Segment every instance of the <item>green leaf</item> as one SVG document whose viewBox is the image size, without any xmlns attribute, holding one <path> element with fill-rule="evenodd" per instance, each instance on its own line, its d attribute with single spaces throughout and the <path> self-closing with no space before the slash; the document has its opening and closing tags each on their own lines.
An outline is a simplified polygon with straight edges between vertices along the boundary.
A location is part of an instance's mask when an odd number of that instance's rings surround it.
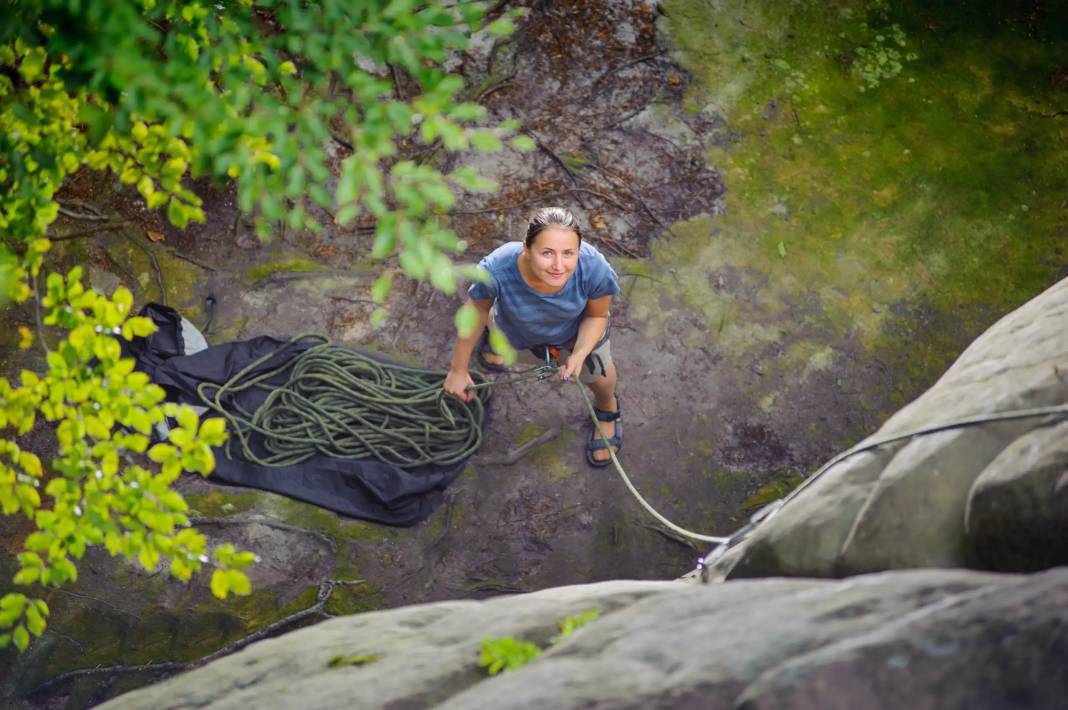
<svg viewBox="0 0 1068 710">
<path fill-rule="evenodd" d="M 472 147 L 481 152 L 494 152 L 500 150 L 502 146 L 501 140 L 494 132 L 483 129 L 471 131 L 470 140 Z"/>
<path fill-rule="evenodd" d="M 45 627 L 45 620 L 36 606 L 31 605 L 26 608 L 26 624 L 30 632 L 35 636 L 40 636 Z"/>
<path fill-rule="evenodd" d="M 517 358 L 516 352 L 504 334 L 499 330 L 495 329 L 491 329 L 489 339 L 490 345 L 494 352 L 501 356 L 505 365 L 511 365 L 515 363 Z"/>
<path fill-rule="evenodd" d="M 357 666 L 369 664 L 378 660 L 379 656 L 371 654 L 347 656 L 343 654 L 339 654 L 331 658 L 328 664 L 328 668 L 338 668 L 355 665 Z"/>
<path fill-rule="evenodd" d="M 410 250 L 405 250 L 399 254 L 398 261 L 403 271 L 417 281 L 421 281 L 427 275 L 428 266 L 416 253 Z"/>
<path fill-rule="evenodd" d="M 512 148 L 520 152 L 529 152 L 535 150 L 536 144 L 534 140 L 528 136 L 524 135 L 519 135 L 514 137 L 509 141 Z"/>
<path fill-rule="evenodd" d="M 422 190 L 423 195 L 432 203 L 446 210 L 455 203 L 456 198 L 446 185 L 441 183 L 429 183 L 423 185 Z"/>
<path fill-rule="evenodd" d="M 146 337 L 152 334 L 156 331 L 156 326 L 150 319 L 143 317 L 133 317 L 127 321 L 134 336 L 139 337 Z"/>
<path fill-rule="evenodd" d="M 19 651 L 23 651 L 28 647 L 29 641 L 29 635 L 24 625 L 20 625 L 13 630 L 12 637 L 16 647 Z"/>
<path fill-rule="evenodd" d="M 176 418 L 179 425 L 190 434 L 195 435 L 198 429 L 199 419 L 197 415 L 193 409 L 187 406 L 183 405 L 178 408 Z"/>
<path fill-rule="evenodd" d="M 175 199 L 169 201 L 167 213 L 169 221 L 179 229 L 183 229 L 187 226 L 190 219 L 190 213 L 188 209 Z"/>
<path fill-rule="evenodd" d="M 31 584 L 39 579 L 41 569 L 34 567 L 19 570 L 15 575 L 13 579 L 14 583 L 20 585 L 26 585 Z"/>
<path fill-rule="evenodd" d="M 456 289 L 455 276 L 451 260 L 446 256 L 439 252 L 434 255 L 430 271 L 430 280 L 432 285 L 439 290 L 446 294 L 452 294 Z"/>
<path fill-rule="evenodd" d="M 372 286 L 372 299 L 377 304 L 383 303 L 390 292 L 392 287 L 392 272 L 383 272 L 374 282 Z"/>
<path fill-rule="evenodd" d="M 248 595 L 251 591 L 251 585 L 247 576 L 239 570 L 233 569 L 228 569 L 226 573 L 228 580 L 229 589 L 235 594 L 242 596 Z"/>
<path fill-rule="evenodd" d="M 213 595 L 220 599 L 225 599 L 230 589 L 230 579 L 227 574 L 227 570 L 221 569 L 214 569 L 210 584 Z"/>
<path fill-rule="evenodd" d="M 781 258 L 785 258 L 787 252 L 786 251 L 785 245 L 783 241 L 780 241 L 776 248 L 777 253 Z"/>
<path fill-rule="evenodd" d="M 480 318 L 480 314 L 477 308 L 469 302 L 463 305 L 456 313 L 455 318 L 455 323 L 457 331 L 460 337 L 465 338 L 469 337 L 475 333 Z"/>
<path fill-rule="evenodd" d="M 160 443 L 153 446 L 149 449 L 147 454 L 150 459 L 157 463 L 162 463 L 176 454 L 176 447 L 166 443 Z"/>
<path fill-rule="evenodd" d="M 223 443 L 227 439 L 226 420 L 220 417 L 214 417 L 209 419 L 204 420 L 200 427 L 199 436 L 202 442 L 210 446 L 215 446 Z"/>
<path fill-rule="evenodd" d="M 490 23 L 486 28 L 487 32 L 493 36 L 498 37 L 507 37 L 514 33 L 516 28 L 514 22 L 509 18 L 500 18 Z"/>
</svg>

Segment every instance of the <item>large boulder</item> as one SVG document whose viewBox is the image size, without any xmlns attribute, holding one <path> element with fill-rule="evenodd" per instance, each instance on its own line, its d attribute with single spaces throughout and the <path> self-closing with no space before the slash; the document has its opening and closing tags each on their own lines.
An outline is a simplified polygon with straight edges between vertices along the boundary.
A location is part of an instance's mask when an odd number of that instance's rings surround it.
<svg viewBox="0 0 1068 710">
<path fill-rule="evenodd" d="M 913 437 L 847 458 L 826 471 L 715 563 L 713 574 L 729 578 L 783 575 L 838 577 L 881 570 L 923 567 L 975 567 L 1004 571 L 1032 570 L 1068 562 L 1068 549 L 1063 542 L 1068 523 L 1068 447 L 1063 443 L 1065 427 L 1047 428 L 1060 418 L 1046 416 L 1008 419 Z M 863 444 L 964 418 L 1066 404 L 1068 400 L 1068 282 L 1062 281 L 999 321 L 969 346 L 942 378 L 923 395 L 894 415 Z"/>
<path fill-rule="evenodd" d="M 114 699 L 102 707 L 113 709 L 293 707 L 328 708 L 372 707 L 415 708 L 440 705 L 451 710 L 546 707 L 659 708 L 934 708 L 1055 707 L 1068 693 L 1068 568 L 1028 576 L 1005 575 L 956 570 L 919 570 L 860 576 L 846 581 L 773 579 L 698 586 L 675 582 L 615 582 L 567 587 L 479 602 L 446 602 L 334 619 L 248 648 L 205 667 Z M 517 636 L 549 649 L 520 669 L 489 678 L 478 665 L 481 638 Z M 564 616 L 596 607 L 602 617 L 552 645 L 551 640 Z"/>
<path fill-rule="evenodd" d="M 976 479 L 969 494 L 965 525 L 969 546 L 983 567 L 1011 571 L 1031 571 L 1068 563 L 1068 471 L 1068 421 L 1053 426 L 1037 429 L 1019 438 L 1007 447 Z"/>
</svg>

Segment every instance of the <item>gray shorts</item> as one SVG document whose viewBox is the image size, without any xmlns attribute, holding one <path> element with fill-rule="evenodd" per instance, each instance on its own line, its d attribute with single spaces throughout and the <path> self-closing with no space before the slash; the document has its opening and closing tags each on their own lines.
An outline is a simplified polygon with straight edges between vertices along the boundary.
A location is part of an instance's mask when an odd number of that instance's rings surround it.
<svg viewBox="0 0 1068 710">
<path fill-rule="evenodd" d="M 586 358 L 581 369 L 579 380 L 584 384 L 589 384 L 605 376 L 609 367 L 613 363 L 610 346 L 610 340 L 606 337 Z M 517 351 L 517 362 L 527 365 L 545 364 L 544 354 L 525 349 Z M 567 357 L 571 354 L 571 349 L 565 346 L 559 346 L 560 354 L 560 363 L 566 362 Z M 491 312 L 488 326 L 495 329 L 496 325 Z"/>
</svg>

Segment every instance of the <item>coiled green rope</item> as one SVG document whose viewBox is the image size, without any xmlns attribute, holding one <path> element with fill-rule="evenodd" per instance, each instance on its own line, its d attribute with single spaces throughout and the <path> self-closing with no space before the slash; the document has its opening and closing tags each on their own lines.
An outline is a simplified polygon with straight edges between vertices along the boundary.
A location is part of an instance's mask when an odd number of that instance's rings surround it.
<svg viewBox="0 0 1068 710">
<path fill-rule="evenodd" d="M 319 335 L 300 335 L 253 362 L 223 384 L 203 383 L 197 389 L 204 404 L 227 420 L 231 437 L 229 448 L 236 439 L 245 458 L 260 465 L 276 467 L 298 464 L 320 453 L 336 459 L 374 459 L 406 469 L 426 464 L 448 465 L 463 460 L 479 449 L 485 408 L 492 386 L 543 376 L 544 366 L 524 371 L 511 378 L 490 382 L 476 372 L 475 398 L 465 403 L 443 394 L 444 372 L 386 363 L 334 344 Z M 254 388 L 268 391 L 267 399 L 252 413 L 234 404 L 230 410 L 224 402 L 237 393 Z M 286 351 L 309 339 L 321 341 L 294 358 L 283 357 Z M 292 367 L 287 383 L 279 388 L 265 383 Z M 265 455 L 258 455 L 249 444 L 253 434 L 260 434 Z M 280 358 L 280 366 L 263 368 L 274 358 Z"/>
</svg>

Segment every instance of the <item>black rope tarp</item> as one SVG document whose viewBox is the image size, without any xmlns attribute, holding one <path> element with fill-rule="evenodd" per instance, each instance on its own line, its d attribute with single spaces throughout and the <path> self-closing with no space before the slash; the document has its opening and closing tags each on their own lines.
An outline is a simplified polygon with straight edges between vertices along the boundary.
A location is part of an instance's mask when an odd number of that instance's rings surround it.
<svg viewBox="0 0 1068 710">
<path fill-rule="evenodd" d="M 297 462 L 279 465 L 262 465 L 254 459 L 270 459 L 275 452 L 268 450 L 260 432 L 249 431 L 245 444 L 233 440 L 216 450 L 216 467 L 209 481 L 270 491 L 320 506 L 350 517 L 397 526 L 411 526 L 428 517 L 440 502 L 442 492 L 462 472 L 467 456 L 447 463 L 427 463 L 404 467 L 396 461 L 368 458 L 344 459 L 313 451 Z M 174 354 L 174 343 L 181 343 L 180 320 L 170 308 L 149 303 L 141 313 L 155 322 L 159 330 L 147 339 L 134 342 L 127 352 L 138 360 L 138 366 L 167 391 L 169 400 L 200 406 L 204 404 L 200 391 L 218 399 L 221 407 L 230 412 L 252 414 L 275 392 L 286 385 L 300 356 L 324 345 L 323 337 L 282 339 L 266 336 L 212 346 L 193 354 Z M 359 353 L 360 358 L 405 371 L 425 372 L 371 354 Z M 227 389 L 220 398 L 219 391 L 239 373 L 242 380 L 256 380 L 259 386 Z"/>
</svg>

